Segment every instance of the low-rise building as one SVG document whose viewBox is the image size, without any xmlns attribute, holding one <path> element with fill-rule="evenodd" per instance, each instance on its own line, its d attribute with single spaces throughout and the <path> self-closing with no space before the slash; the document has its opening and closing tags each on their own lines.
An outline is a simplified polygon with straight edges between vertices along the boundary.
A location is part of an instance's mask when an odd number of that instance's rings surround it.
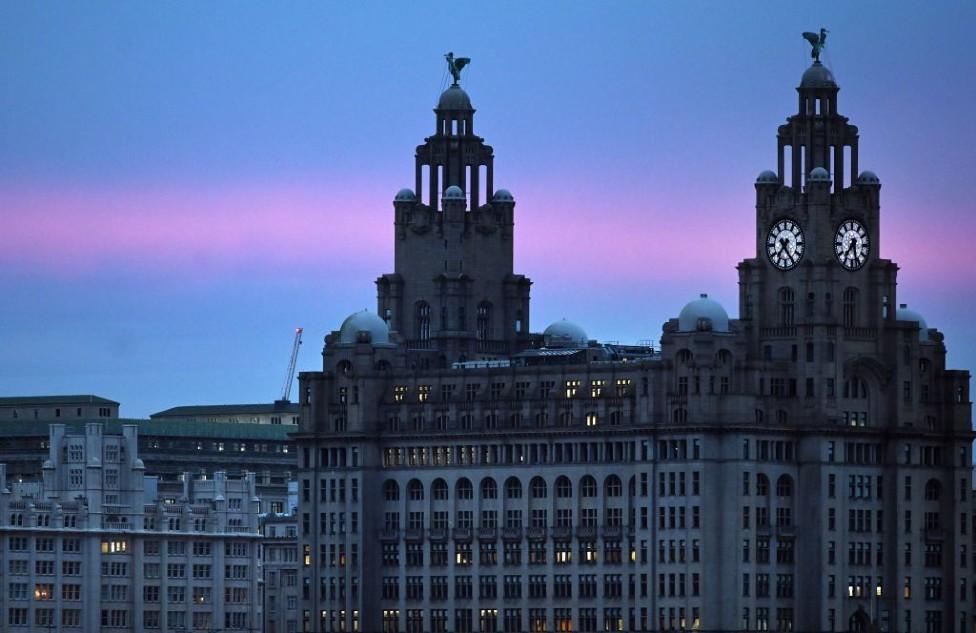
<svg viewBox="0 0 976 633">
<path fill-rule="evenodd" d="M 150 415 L 150 419 L 155 420 L 177 419 L 182 420 L 221 423 L 239 423 L 285 425 L 298 425 L 299 405 L 286 400 L 278 400 L 272 403 L 200 405 L 180 406 L 174 407 Z"/>
<path fill-rule="evenodd" d="M 0 421 L 12 420 L 59 421 L 90 418 L 109 419 L 119 417 L 119 403 L 99 396 L 91 395 L 56 395 L 52 396 L 28 396 L 0 397 Z"/>
</svg>

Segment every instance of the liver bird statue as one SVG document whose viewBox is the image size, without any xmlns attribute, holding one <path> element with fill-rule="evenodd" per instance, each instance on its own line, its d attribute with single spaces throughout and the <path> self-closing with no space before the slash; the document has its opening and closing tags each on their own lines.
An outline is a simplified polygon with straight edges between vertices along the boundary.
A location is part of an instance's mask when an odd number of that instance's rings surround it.
<svg viewBox="0 0 976 633">
<path fill-rule="evenodd" d="M 460 79 L 460 72 L 466 65 L 470 63 L 470 58 L 464 57 L 455 58 L 453 52 L 449 52 L 444 56 L 448 64 L 448 68 L 453 78 L 453 86 L 458 86 Z"/>
<path fill-rule="evenodd" d="M 802 35 L 812 46 L 811 56 L 815 61 L 816 63 L 820 63 L 820 55 L 821 51 L 825 46 L 825 42 L 828 31 L 824 28 L 820 28 L 819 37 L 816 33 L 810 32 L 803 32 Z"/>
</svg>

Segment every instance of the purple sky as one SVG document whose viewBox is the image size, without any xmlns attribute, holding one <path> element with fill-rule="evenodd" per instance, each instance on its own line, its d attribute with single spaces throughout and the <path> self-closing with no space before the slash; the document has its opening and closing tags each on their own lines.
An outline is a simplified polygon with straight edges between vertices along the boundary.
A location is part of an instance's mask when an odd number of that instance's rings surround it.
<svg viewBox="0 0 976 633">
<path fill-rule="evenodd" d="M 753 254 L 754 176 L 775 164 L 775 129 L 796 107 L 795 87 L 810 58 L 801 30 L 831 29 L 825 59 L 840 84 L 839 110 L 860 128 L 860 164 L 883 180 L 881 254 L 901 265 L 899 296 L 945 333 L 952 367 L 976 367 L 976 335 L 973 331 L 976 210 L 973 200 L 976 64 L 969 32 L 976 19 L 974 3 L 821 2 L 801 8 L 770 3 L 502 3 L 498 4 L 388 3 L 263 5 L 243 3 L 104 3 L 80 5 L 7 2 L 0 12 L 0 395 L 97 393 L 123 402 L 122 415 L 139 416 L 179 404 L 269 401 L 280 395 L 294 326 L 306 327 L 299 369 L 319 369 L 322 337 L 352 311 L 375 307 L 375 277 L 392 269 L 392 197 L 399 188 L 413 185 L 413 148 L 434 130 L 433 106 L 444 85 L 444 51 L 473 58 L 462 80 L 476 108 L 475 131 L 495 147 L 496 183 L 516 195 L 516 270 L 533 278 L 533 331 L 565 316 L 582 324 L 593 338 L 626 342 L 658 338 L 662 323 L 700 292 L 708 292 L 736 315 L 736 262 Z M 689 233 L 709 247 L 691 256 L 683 246 Z"/>
</svg>

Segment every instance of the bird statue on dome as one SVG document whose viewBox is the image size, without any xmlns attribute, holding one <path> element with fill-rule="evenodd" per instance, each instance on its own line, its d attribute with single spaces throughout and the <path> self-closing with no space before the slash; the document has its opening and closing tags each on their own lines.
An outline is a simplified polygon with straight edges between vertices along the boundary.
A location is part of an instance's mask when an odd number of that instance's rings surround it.
<svg viewBox="0 0 976 633">
<path fill-rule="evenodd" d="M 803 32 L 802 35 L 812 46 L 811 57 L 816 61 L 814 62 L 820 64 L 820 54 L 825 45 L 826 36 L 828 32 L 825 28 L 820 29 L 819 37 L 816 33 L 810 32 Z"/>
<path fill-rule="evenodd" d="M 445 55 L 448 65 L 448 69 L 453 78 L 453 82 L 452 86 L 458 86 L 460 79 L 460 72 L 466 65 L 470 63 L 470 58 L 464 57 L 455 58 L 453 52 L 450 52 Z"/>
</svg>

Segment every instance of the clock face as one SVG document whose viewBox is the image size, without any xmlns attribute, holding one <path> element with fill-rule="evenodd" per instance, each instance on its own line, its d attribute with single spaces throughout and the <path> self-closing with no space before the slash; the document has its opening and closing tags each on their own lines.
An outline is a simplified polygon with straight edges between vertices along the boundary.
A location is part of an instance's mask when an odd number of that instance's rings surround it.
<svg viewBox="0 0 976 633">
<path fill-rule="evenodd" d="M 794 268 L 802 258 L 805 248 L 805 241 L 803 233 L 798 223 L 791 219 L 783 218 L 775 222 L 771 227 L 768 233 L 766 243 L 766 253 L 773 265 L 782 270 L 788 270 Z"/>
<path fill-rule="evenodd" d="M 851 218 L 842 222 L 838 228 L 835 237 L 835 254 L 838 260 L 845 269 L 853 271 L 863 266 L 870 252 L 869 236 L 865 227 L 858 220 Z"/>
</svg>

